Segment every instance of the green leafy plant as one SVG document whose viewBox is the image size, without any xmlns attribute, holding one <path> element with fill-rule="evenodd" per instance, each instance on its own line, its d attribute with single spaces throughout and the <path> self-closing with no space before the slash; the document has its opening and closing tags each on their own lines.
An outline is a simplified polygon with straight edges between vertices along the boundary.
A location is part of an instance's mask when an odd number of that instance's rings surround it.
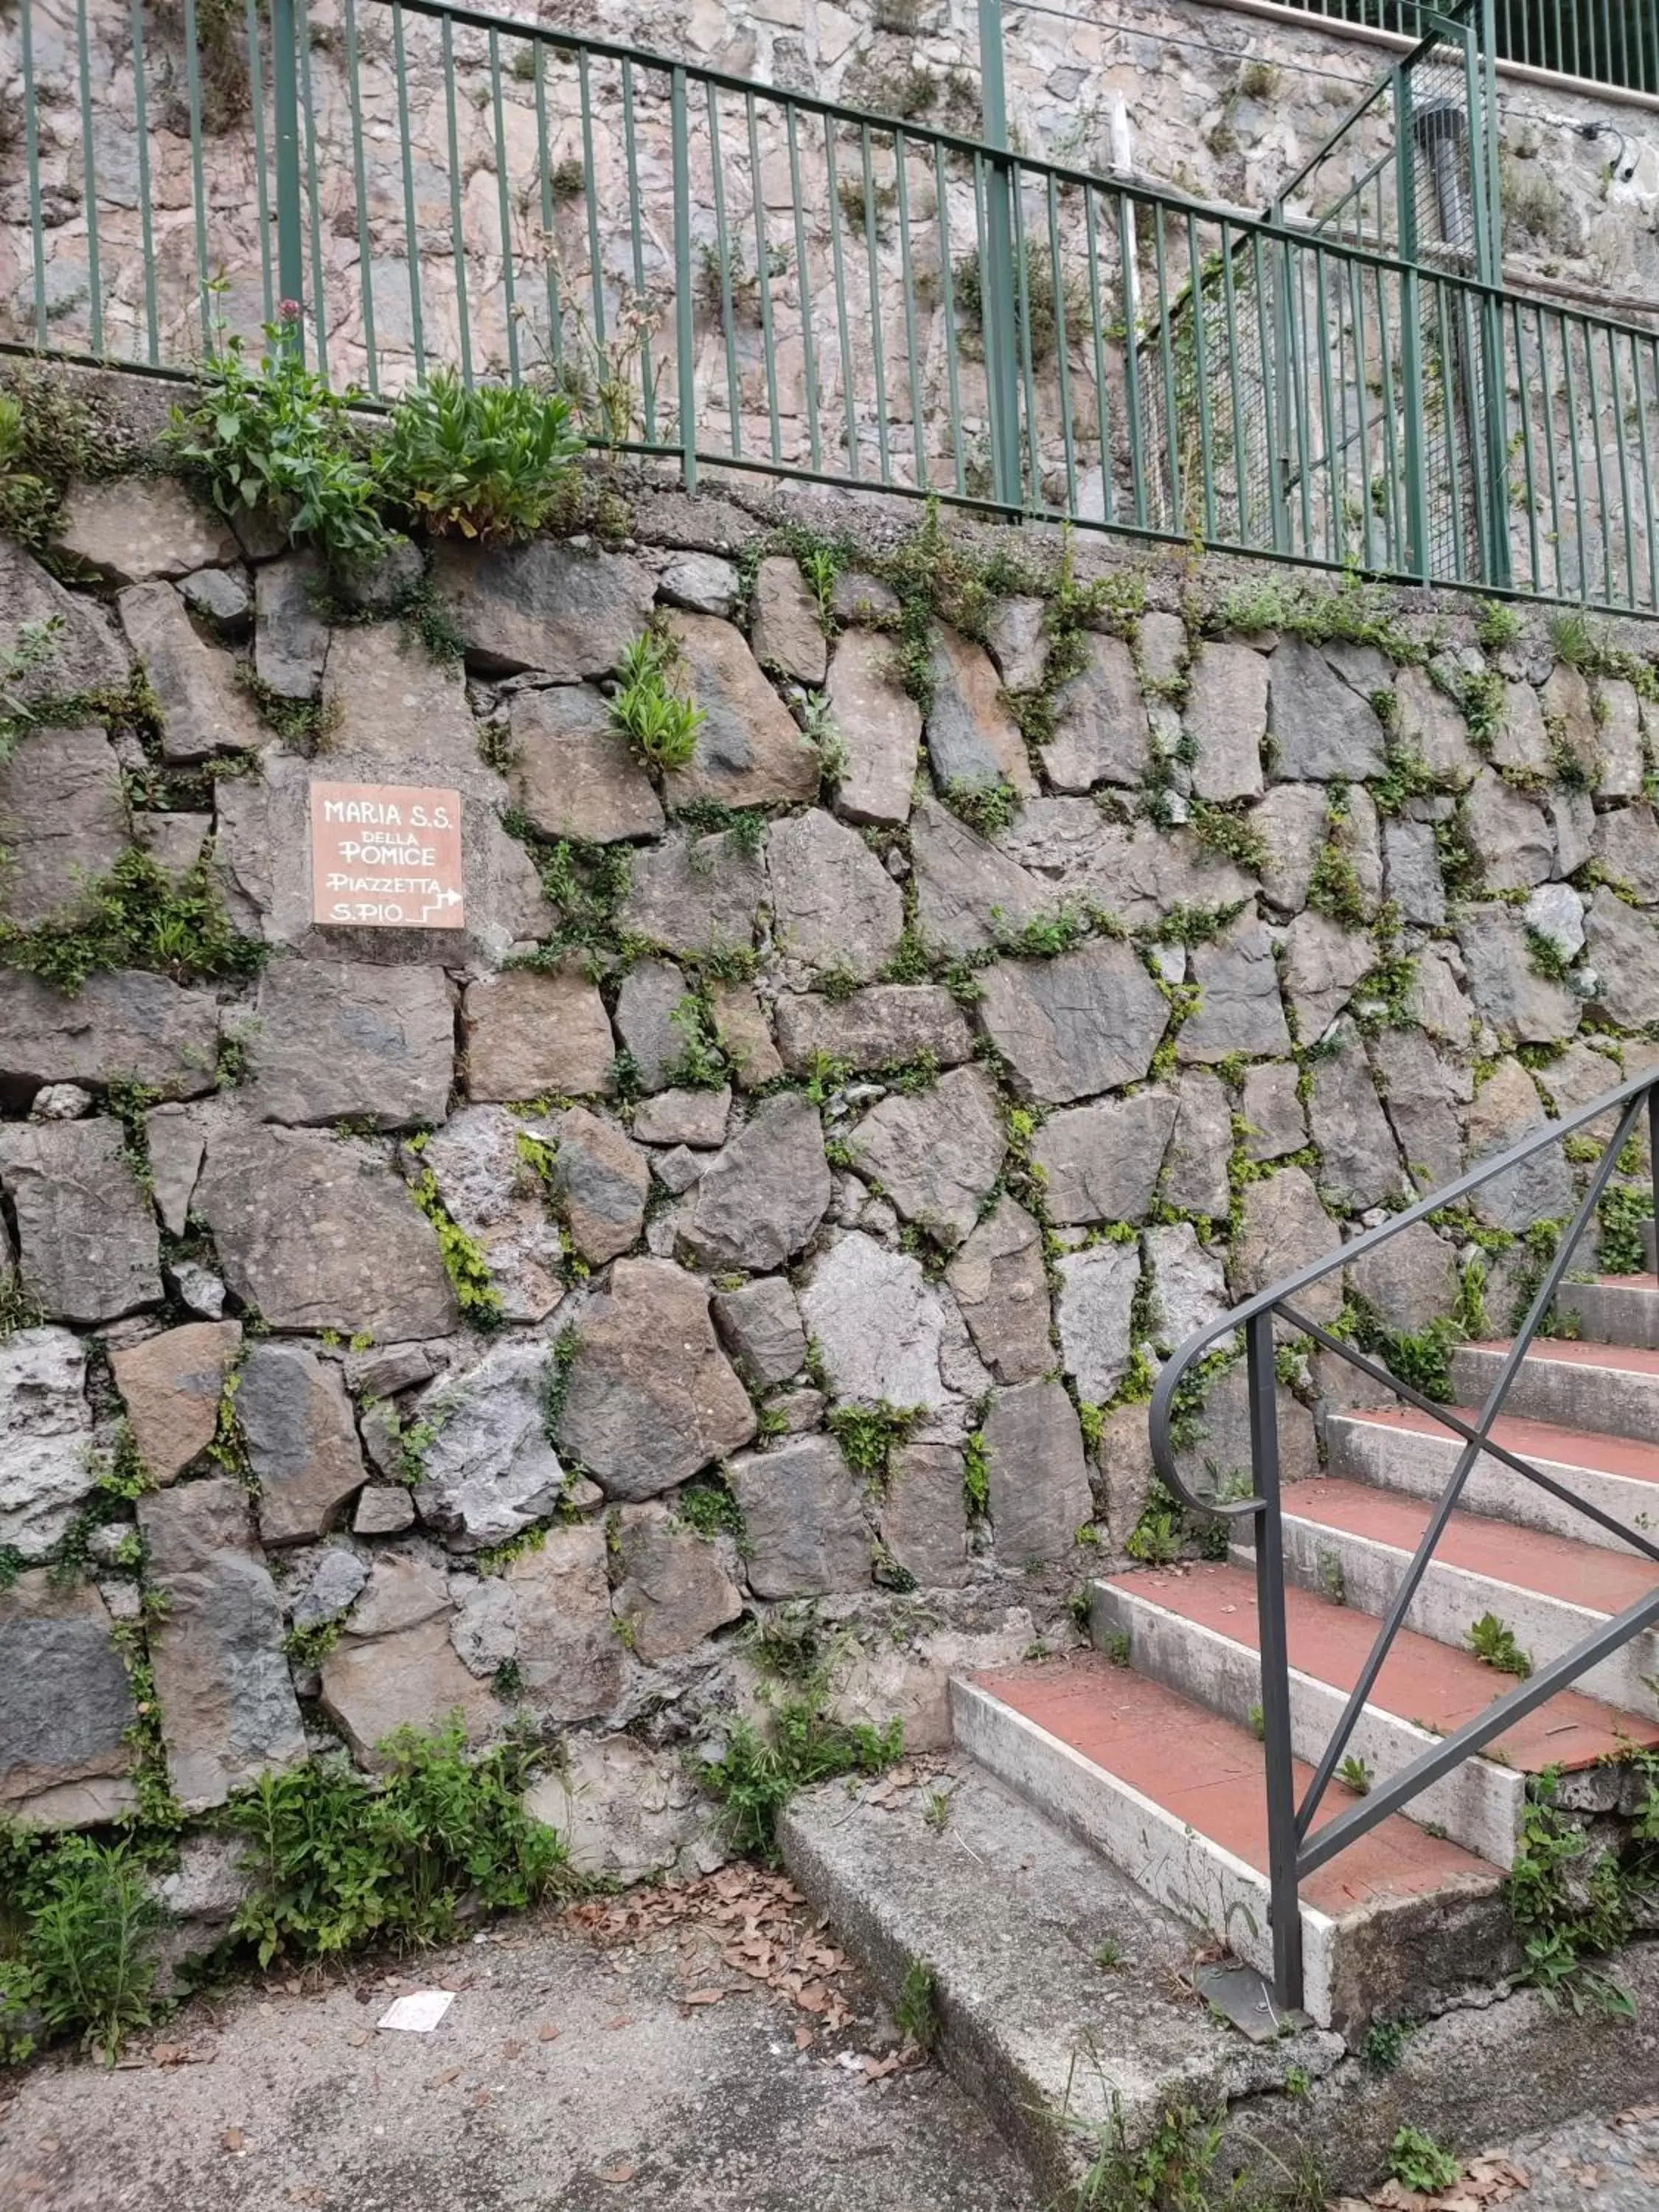
<svg viewBox="0 0 1659 2212">
<path fill-rule="evenodd" d="M 1406 2045 L 1417 2023 L 1408 2018 L 1403 2017 L 1386 2021 L 1374 2021 L 1368 2030 L 1361 2049 L 1362 2061 L 1372 2072 L 1387 2073 L 1396 2069 L 1401 2062 Z"/>
<path fill-rule="evenodd" d="M 1146 1565 L 1169 1565 L 1179 1557 L 1186 1533 L 1185 1514 L 1178 1499 L 1161 1483 L 1155 1480 L 1142 1513 L 1125 1542 L 1126 1553 Z"/>
<path fill-rule="evenodd" d="M 264 508 L 276 517 L 291 539 L 313 542 L 330 560 L 357 559 L 377 551 L 385 540 L 374 464 L 349 404 L 350 394 L 336 394 L 321 376 L 308 369 L 278 327 L 269 326 L 265 356 L 257 371 L 248 364 L 240 338 L 234 336 L 204 362 L 197 404 L 173 413 L 169 441 L 174 459 L 202 484 L 222 511 L 231 517 Z"/>
<path fill-rule="evenodd" d="M 724 1824 L 732 1849 L 774 1858 L 776 1818 L 799 1789 L 851 1773 L 878 1773 L 903 1755 L 902 1723 L 896 1718 L 885 1729 L 839 1721 L 826 1712 L 826 1684 L 815 1674 L 793 1694 L 779 1702 L 765 1731 L 745 1717 L 736 1721 L 722 1757 L 701 1767 L 701 1778 L 720 1802 Z"/>
<path fill-rule="evenodd" d="M 562 498 L 565 477 L 585 442 L 572 423 L 572 401 L 562 392 L 543 392 L 532 386 L 467 386 L 453 368 L 439 368 L 426 384 L 398 402 L 376 458 L 376 483 L 386 501 L 432 533 L 483 540 L 521 538 L 544 526 Z"/>
<path fill-rule="evenodd" d="M 1653 1216 L 1653 1194 L 1650 1187 L 1611 1183 L 1598 1203 L 1599 1258 L 1602 1272 L 1610 1274 L 1632 1274 L 1644 1273 L 1647 1265 L 1644 1226 Z"/>
<path fill-rule="evenodd" d="M 946 805 L 975 831 L 988 838 L 1010 825 L 1020 810 L 1021 799 L 1013 787 L 1007 782 L 955 780 L 946 785 L 942 794 Z"/>
<path fill-rule="evenodd" d="M 1482 1663 L 1496 1670 L 1523 1679 L 1529 1677 L 1533 1670 L 1531 1657 L 1518 1646 L 1514 1631 L 1490 1611 L 1475 1621 L 1468 1632 L 1467 1642 L 1474 1656 Z"/>
<path fill-rule="evenodd" d="M 463 1316 L 476 1327 L 488 1329 L 500 1323 L 504 1304 L 493 1282 L 483 1248 L 454 1222 L 444 1206 L 434 1171 L 427 1168 L 410 1187 L 411 1198 L 433 1224 L 444 1264 Z"/>
<path fill-rule="evenodd" d="M 150 2021 L 156 1965 L 153 1938 L 161 1917 L 142 1864 L 127 1842 L 103 1844 L 73 1834 L 47 1844 L 25 1831 L 0 1837 L 0 1887 L 4 1893 L 4 1914 L 15 1933 L 0 1935 L 0 2058 L 27 2057 L 33 2039 L 22 2023 L 32 2014 L 52 2037 L 75 2035 L 112 2063 L 127 2034 Z"/>
<path fill-rule="evenodd" d="M 1457 2180 L 1462 2169 L 1457 2157 L 1440 2147 L 1430 2135 L 1408 2124 L 1400 2127 L 1391 2144 L 1388 2170 L 1390 2177 L 1408 2189 L 1431 2195 L 1449 2188 Z"/>
<path fill-rule="evenodd" d="M 851 1471 L 873 1480 L 885 1480 L 891 1452 L 908 1439 L 926 1413 L 925 1407 L 898 1407 L 884 1400 L 872 1406 L 854 1404 L 836 1407 L 828 1417 L 828 1424 Z"/>
<path fill-rule="evenodd" d="M 204 857 L 177 880 L 149 854 L 134 848 L 122 854 L 107 874 L 88 885 L 76 907 L 27 931 L 0 927 L 0 963 L 28 971 L 67 995 L 75 995 L 94 972 L 137 968 L 158 971 L 179 982 L 243 979 L 258 972 L 267 954 L 264 945 L 235 931 L 219 894 L 210 860 Z"/>
<path fill-rule="evenodd" d="M 937 1976 L 933 1967 L 921 1958 L 913 1958 L 908 1966 L 894 2010 L 895 2021 L 905 2040 L 924 2052 L 931 2051 L 938 2039 L 940 2026 L 939 2012 Z"/>
<path fill-rule="evenodd" d="M 1559 1769 L 1532 1777 L 1522 1816 L 1521 1841 L 1505 1887 L 1505 1898 L 1526 1957 L 1525 1977 L 1553 2006 L 1566 2002 L 1577 2014 L 1594 2008 L 1616 2016 L 1634 2017 L 1634 2000 L 1613 1978 L 1589 1963 L 1627 1942 L 1637 1924 L 1635 1902 L 1650 1894 L 1656 1875 L 1653 1845 L 1659 1838 L 1659 1790 L 1650 1755 L 1641 1761 L 1648 1773 L 1646 1808 L 1632 1823 L 1624 1848 L 1595 1850 L 1584 1827 L 1558 1805 Z"/>
<path fill-rule="evenodd" d="M 707 717 L 704 710 L 696 707 L 675 688 L 673 678 L 679 653 L 676 641 L 665 632 L 647 629 L 625 647 L 618 669 L 619 686 L 611 702 L 611 720 L 648 763 L 665 772 L 686 767 L 695 755 L 697 734 Z"/>
<path fill-rule="evenodd" d="M 526 1814 L 521 1799 L 534 1764 L 531 1749 L 512 1742 L 471 1761 L 459 1717 L 432 1734 L 402 1729 L 380 1747 L 385 1771 L 379 1785 L 331 1755 L 280 1774 L 267 1775 L 227 1808 L 224 1823 L 245 1841 L 244 1867 L 255 1886 L 234 1922 L 234 1933 L 252 1942 L 262 1966 L 280 1954 L 302 1957 L 333 1954 L 368 1941 L 416 1946 L 452 1938 L 471 1898 L 489 1910 L 521 1909 L 569 1879 L 563 1843 L 554 1831 Z"/>
<path fill-rule="evenodd" d="M 1355 1754 L 1348 1754 L 1340 1763 L 1338 1769 L 1338 1778 L 1344 1785 L 1360 1796 L 1368 1796 L 1375 1780 L 1374 1771 L 1363 1759 Z"/>
</svg>

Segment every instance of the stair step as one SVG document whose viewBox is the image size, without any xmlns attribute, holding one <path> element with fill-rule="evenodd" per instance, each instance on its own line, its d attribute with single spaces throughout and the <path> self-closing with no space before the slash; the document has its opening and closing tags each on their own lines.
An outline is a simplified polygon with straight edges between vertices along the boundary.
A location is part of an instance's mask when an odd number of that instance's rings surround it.
<svg viewBox="0 0 1659 2212">
<path fill-rule="evenodd" d="M 1503 1417 L 1493 1425 L 1492 1437 L 1599 1508 L 1646 1534 L 1659 1531 L 1659 1445 L 1533 1420 Z M 1463 1448 L 1462 1438 L 1413 1407 L 1334 1415 L 1326 1429 L 1331 1474 L 1419 1498 L 1439 1498 Z M 1492 1457 L 1483 1455 L 1470 1472 L 1462 1497 L 1469 1511 L 1623 1552 L 1620 1539 Z M 1478 1415 L 1465 1407 L 1454 1409 L 1472 1424 Z"/>
<path fill-rule="evenodd" d="M 1560 1653 L 1659 1585 L 1659 1563 L 1459 1510 L 1453 1514 L 1414 1597 L 1405 1625 L 1438 1643 L 1463 1651 L 1472 1623 L 1490 1612 L 1512 1630 L 1521 1649 L 1538 1664 Z M 1283 1523 L 1286 1578 L 1379 1617 L 1387 1610 L 1431 1515 L 1426 1502 L 1362 1484 L 1322 1477 L 1292 1486 L 1285 1492 Z M 1649 1717 L 1659 1712 L 1659 1633 L 1648 1630 L 1582 1677 L 1582 1692 Z M 1251 1555 L 1241 1546 L 1233 1555 L 1241 1564 Z"/>
<path fill-rule="evenodd" d="M 1261 1696 L 1256 1589 L 1253 1571 L 1229 1564 L 1195 1564 L 1178 1569 L 1130 1571 L 1093 1584 L 1091 1627 L 1097 1645 L 1110 1634 L 1127 1634 L 1133 1668 L 1238 1723 L 1248 1723 Z M 1659 1724 L 1568 1691 L 1507 1730 L 1492 1748 L 1498 1756 L 1473 1759 L 1415 1799 L 1407 1817 L 1442 1826 L 1452 1839 L 1505 1870 L 1512 1864 L 1525 1798 L 1525 1777 L 1555 1765 L 1577 1771 L 1635 1746 L 1659 1746 Z M 1394 1773 L 1485 1709 L 1512 1684 L 1473 1657 L 1402 1629 L 1349 1741 L 1378 1780 Z M 1294 1586 L 1286 1591 L 1293 1751 L 1310 1762 L 1320 1757 L 1375 1642 L 1379 1620 Z"/>
<path fill-rule="evenodd" d="M 1555 1301 L 1559 1315 L 1577 1316 L 1580 1339 L 1607 1346 L 1659 1349 L 1659 1277 L 1648 1273 L 1620 1277 L 1601 1276 L 1589 1283 L 1564 1282 Z"/>
<path fill-rule="evenodd" d="M 1271 1972 L 1263 1751 L 1254 1734 L 1144 1675 L 1092 1652 L 951 1681 L 955 1739 L 972 1758 L 1131 1875 L 1160 1903 L 1194 1922 L 1262 1972 Z M 1302 1896 L 1306 2009 L 1319 2025 L 1346 2027 L 1422 2004 L 1431 1992 L 1501 1974 L 1513 1946 L 1497 1866 L 1395 1815 L 1308 1878 Z M 1334 1784 L 1320 1810 L 1327 1819 L 1356 1800 Z M 1305 1766 L 1297 1775 L 1299 1791 L 1311 1777 Z"/>
<path fill-rule="evenodd" d="M 1540 1339 L 1534 1343 L 1510 1388 L 1503 1407 L 1506 1415 L 1659 1444 L 1659 1351 L 1562 1339 Z M 1464 1345 L 1452 1355 L 1452 1380 L 1460 1403 L 1482 1403 L 1496 1380 L 1510 1344 L 1501 1341 Z"/>
<path fill-rule="evenodd" d="M 1295 2066 L 1317 2077 L 1341 2054 L 1331 2037 L 1309 2030 L 1259 2047 L 1218 2030 L 1215 2017 L 1189 1993 L 1195 1933 L 1131 1880 L 957 1751 L 922 1787 L 878 1797 L 840 1782 L 799 1793 L 780 1818 L 779 1843 L 791 1875 L 890 1997 L 896 2000 L 915 1960 L 933 1971 L 939 2057 L 973 2102 L 993 2119 L 1037 2171 L 1047 2202 L 1073 2203 L 1079 2176 L 1119 2111 L 1127 2133 L 1137 2142 L 1158 2124 L 1172 2099 L 1211 2113 L 1241 2092 L 1277 2087 Z M 943 1826 L 926 1819 L 928 1796 L 949 1799 Z"/>
</svg>

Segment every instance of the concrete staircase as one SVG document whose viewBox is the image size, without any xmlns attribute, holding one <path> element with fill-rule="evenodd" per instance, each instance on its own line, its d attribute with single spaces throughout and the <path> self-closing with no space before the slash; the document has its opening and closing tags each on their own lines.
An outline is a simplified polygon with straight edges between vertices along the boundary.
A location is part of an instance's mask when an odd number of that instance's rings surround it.
<svg viewBox="0 0 1659 2212">
<path fill-rule="evenodd" d="M 988 1780 L 1035 1816 L 1077 1881 L 1076 1849 L 1159 1908 L 1163 1946 L 1183 1926 L 1191 1946 L 1271 1970 L 1256 1607 L 1253 1559 L 1242 1544 L 1224 1561 L 1115 1573 L 1093 1584 L 1088 1650 L 951 1682 L 957 1767 L 982 1798 Z M 1474 1984 L 1489 1988 L 1518 1963 L 1502 1884 L 1516 1851 L 1528 1776 L 1555 1766 L 1572 1773 L 1659 1741 L 1659 1636 L 1628 1646 L 1315 1873 L 1302 1889 L 1307 2014 L 1352 2040 L 1370 2021 L 1437 2011 Z M 1491 1458 L 1477 1466 L 1353 1735 L 1348 1782 L 1362 1789 L 1389 1775 L 1512 1687 L 1512 1676 L 1475 1657 L 1468 1632 L 1486 1613 L 1510 1630 L 1518 1651 L 1542 1662 L 1659 1583 L 1659 1568 Z M 1298 1760 L 1317 1758 L 1354 1683 L 1459 1446 L 1426 1418 L 1393 1407 L 1331 1418 L 1328 1474 L 1286 1490 L 1284 1516 L 1293 1747 Z M 1659 1528 L 1659 1279 L 1651 1275 L 1578 1284 L 1561 1294 L 1583 1334 L 1536 1343 L 1516 1376 L 1497 1437 L 1635 1528 Z M 798 1876 L 856 1942 L 860 1922 L 883 1929 L 869 1956 L 933 1960 L 944 1990 L 953 1940 L 949 1913 L 912 1888 L 908 1931 L 893 1895 L 865 1901 L 843 1796 L 839 1814 L 799 1806 L 788 1820 L 785 1846 Z M 1462 1407 L 1479 1406 L 1506 1347 L 1483 1342 L 1458 1352 L 1454 1378 Z M 974 2065 L 984 2087 L 988 2050 L 1020 2025 L 983 2021 Z M 1349 1788 L 1333 1783 L 1318 1820 L 1354 1802 Z M 1037 1862 L 1028 1850 L 1017 1877 L 1030 1891 Z"/>
</svg>

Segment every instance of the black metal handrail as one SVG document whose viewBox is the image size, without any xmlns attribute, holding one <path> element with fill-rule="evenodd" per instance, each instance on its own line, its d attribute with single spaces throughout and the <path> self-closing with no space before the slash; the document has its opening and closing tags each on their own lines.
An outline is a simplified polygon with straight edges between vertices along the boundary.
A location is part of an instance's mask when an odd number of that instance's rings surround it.
<svg viewBox="0 0 1659 2212">
<path fill-rule="evenodd" d="M 1650 1071 L 1531 1133 L 1352 1242 L 1243 1302 L 1188 1339 L 1163 1369 L 1150 1407 L 1151 1449 L 1158 1477 L 1188 1508 L 1235 1520 L 1254 1518 L 1269 1855 L 1270 1921 L 1276 1999 L 1286 2009 L 1301 2005 L 1303 1978 L 1299 1895 L 1301 1881 L 1599 1662 L 1659 1621 L 1659 1589 L 1614 1616 L 1317 1829 L 1311 1824 L 1474 1467 L 1486 1455 L 1583 1514 L 1646 1557 L 1659 1562 L 1659 1542 L 1591 1504 L 1490 1436 L 1512 1383 L 1548 1312 L 1645 1105 L 1656 1215 L 1659 1212 L 1659 1075 Z M 1276 1318 L 1450 1431 L 1464 1446 L 1302 1800 L 1297 1804 L 1292 1752 L 1273 1328 Z M 1433 1401 L 1299 1310 L 1295 1302 L 1306 1290 L 1612 1112 L 1619 1121 L 1474 1421 Z M 1205 1352 L 1243 1329 L 1249 1389 L 1251 1496 L 1227 1501 L 1199 1496 L 1182 1476 L 1171 1430 L 1178 1392 Z"/>
</svg>

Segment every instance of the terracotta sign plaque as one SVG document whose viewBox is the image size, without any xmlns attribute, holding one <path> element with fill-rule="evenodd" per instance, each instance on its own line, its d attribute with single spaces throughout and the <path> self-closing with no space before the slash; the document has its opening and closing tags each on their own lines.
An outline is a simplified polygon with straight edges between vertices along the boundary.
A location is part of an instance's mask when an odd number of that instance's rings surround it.
<svg viewBox="0 0 1659 2212">
<path fill-rule="evenodd" d="M 314 921 L 315 924 L 461 929 L 465 925 L 460 797 L 457 792 L 436 787 L 315 782 L 310 784 Z"/>
</svg>

